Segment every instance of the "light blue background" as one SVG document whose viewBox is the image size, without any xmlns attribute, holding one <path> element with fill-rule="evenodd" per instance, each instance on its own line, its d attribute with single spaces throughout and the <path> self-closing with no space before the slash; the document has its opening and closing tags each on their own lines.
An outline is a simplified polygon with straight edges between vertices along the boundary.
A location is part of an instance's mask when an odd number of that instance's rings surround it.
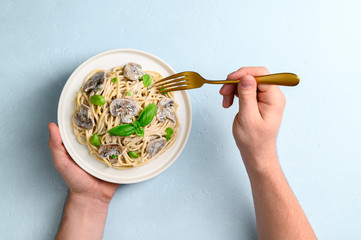
<svg viewBox="0 0 361 240">
<path fill-rule="evenodd" d="M 56 234 L 67 193 L 67 187 L 53 166 L 47 144 L 47 123 L 57 119 L 57 104 L 62 88 L 72 71 L 86 59 L 100 52 L 116 48 L 136 48 L 155 54 L 170 64 L 176 71 L 195 70 L 210 79 L 224 79 L 227 74 L 242 66 L 265 65 L 272 73 L 290 71 L 301 76 L 301 84 L 295 88 L 281 88 L 287 98 L 287 105 L 279 135 L 278 150 L 280 161 L 290 184 L 320 239 L 359 239 L 361 235 L 361 134 L 360 71 L 361 67 L 360 0 L 273 1 L 204 1 L 163 1 L 159 0 L 147 1 L 24 1 L 2 0 L 0 4 L 0 79 L 1 83 L 0 128 L 1 137 L 0 198 L 0 239 L 52 239 Z M 190 138 L 181 156 L 167 171 L 147 182 L 120 187 L 111 203 L 103 239 L 256 239 L 256 227 L 249 182 L 231 133 L 231 123 L 238 108 L 222 109 L 218 86 L 206 86 L 189 92 L 193 108 L 193 124 Z"/>
</svg>

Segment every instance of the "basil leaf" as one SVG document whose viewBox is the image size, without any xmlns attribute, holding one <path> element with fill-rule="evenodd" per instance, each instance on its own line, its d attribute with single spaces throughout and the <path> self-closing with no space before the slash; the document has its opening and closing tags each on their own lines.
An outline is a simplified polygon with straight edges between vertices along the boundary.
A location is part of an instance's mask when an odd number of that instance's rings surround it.
<svg viewBox="0 0 361 240">
<path fill-rule="evenodd" d="M 119 80 L 116 78 L 112 78 L 111 81 L 115 83 Z"/>
<path fill-rule="evenodd" d="M 165 137 L 168 142 L 170 140 L 172 135 L 174 131 L 171 127 L 169 127 L 164 131 L 166 132 L 166 136 Z"/>
<path fill-rule="evenodd" d="M 144 137 L 144 129 L 136 119 L 133 124 L 133 125 L 135 129 L 136 134 L 140 137 Z"/>
<path fill-rule="evenodd" d="M 147 107 L 146 106 L 140 114 L 138 120 L 141 126 L 144 127 L 150 123 L 153 119 L 157 112 L 157 107 L 155 103 L 151 103 Z"/>
<path fill-rule="evenodd" d="M 98 147 L 102 144 L 101 143 L 99 135 L 95 134 L 93 134 L 93 136 L 91 138 L 91 144 Z"/>
<path fill-rule="evenodd" d="M 109 134 L 115 136 L 128 136 L 134 133 L 135 132 L 135 128 L 134 128 L 133 124 L 124 124 L 113 128 L 108 131 Z"/>
<path fill-rule="evenodd" d="M 146 74 L 142 76 L 142 79 L 145 86 L 148 87 L 151 85 L 152 81 L 151 77 L 147 74 Z"/>
<path fill-rule="evenodd" d="M 144 128 L 140 126 L 140 127 L 135 129 L 136 134 L 140 137 L 144 137 Z"/>
<path fill-rule="evenodd" d="M 139 158 L 139 153 L 137 152 L 129 151 L 128 154 L 131 158 Z"/>
<path fill-rule="evenodd" d="M 117 155 L 112 155 L 111 158 L 113 159 L 117 158 Z"/>
<path fill-rule="evenodd" d="M 98 106 L 103 105 L 107 102 L 106 101 L 105 98 L 100 95 L 93 95 L 91 98 L 91 103 Z"/>
<path fill-rule="evenodd" d="M 127 91 L 126 95 L 129 96 L 131 96 L 131 92 L 129 91 Z"/>
<path fill-rule="evenodd" d="M 161 91 L 165 90 L 164 85 L 160 86 L 163 87 L 159 90 Z M 165 95 L 166 94 L 169 92 L 162 92 L 161 94 Z"/>
<path fill-rule="evenodd" d="M 141 127 L 139 121 L 135 120 L 133 124 L 134 127 L 137 128 Z"/>
</svg>

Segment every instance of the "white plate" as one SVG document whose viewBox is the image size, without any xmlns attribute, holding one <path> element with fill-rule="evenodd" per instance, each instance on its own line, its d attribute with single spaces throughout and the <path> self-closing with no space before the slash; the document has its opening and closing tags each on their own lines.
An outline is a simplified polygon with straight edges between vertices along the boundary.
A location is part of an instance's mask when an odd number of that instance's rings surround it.
<svg viewBox="0 0 361 240">
<path fill-rule="evenodd" d="M 129 169 L 121 170 L 114 169 L 109 167 L 105 164 L 100 162 L 91 156 L 86 145 L 83 145 L 78 142 L 73 131 L 71 122 L 74 109 L 74 100 L 77 92 L 81 87 L 86 76 L 94 69 L 110 69 L 115 66 L 120 65 L 124 65 L 129 62 L 135 62 L 140 64 L 144 70 L 153 70 L 159 72 L 164 77 L 175 73 L 175 71 L 164 61 L 153 55 L 142 51 L 131 49 L 116 49 L 101 53 L 88 59 L 77 68 L 68 79 L 62 91 L 59 102 L 58 109 L 58 122 L 63 143 L 70 155 L 79 166 L 87 172 L 98 178 L 109 182 L 120 183 L 132 183 L 144 181 L 156 176 L 169 167 L 176 159 L 182 151 L 188 139 L 191 127 L 191 107 L 188 94 L 184 91 L 179 91 L 175 92 L 175 100 L 178 104 L 177 115 L 180 123 L 179 134 L 176 141 L 173 146 L 157 158 L 142 166 Z"/>
</svg>

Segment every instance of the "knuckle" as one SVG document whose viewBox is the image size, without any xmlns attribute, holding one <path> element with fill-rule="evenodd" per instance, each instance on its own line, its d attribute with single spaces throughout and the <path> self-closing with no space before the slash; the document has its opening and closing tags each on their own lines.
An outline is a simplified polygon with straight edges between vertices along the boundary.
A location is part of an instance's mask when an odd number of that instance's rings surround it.
<svg viewBox="0 0 361 240">
<path fill-rule="evenodd" d="M 223 95 L 223 91 L 225 90 L 223 90 L 225 85 L 224 85 L 220 88 L 219 93 L 221 95 Z"/>
<path fill-rule="evenodd" d="M 281 92 L 280 97 L 280 104 L 282 108 L 284 108 L 286 104 L 286 99 L 285 95 Z"/>
<path fill-rule="evenodd" d="M 285 106 L 287 102 L 286 99 L 286 98 L 283 94 L 282 96 L 282 100 L 283 106 Z"/>
<path fill-rule="evenodd" d="M 247 71 L 247 67 L 242 67 L 238 69 L 237 72 L 242 73 L 246 73 Z"/>
<path fill-rule="evenodd" d="M 283 110 L 285 108 L 286 102 L 286 98 L 285 96 L 279 87 L 277 87 L 277 92 L 276 90 L 274 96 L 274 100 L 275 106 L 277 106 L 279 108 Z"/>
<path fill-rule="evenodd" d="M 270 73 L 268 69 L 264 66 L 260 66 L 259 68 L 264 72 L 266 73 Z"/>
<path fill-rule="evenodd" d="M 264 66 L 258 66 L 256 67 L 242 67 L 237 70 L 237 72 L 242 73 L 240 74 L 248 75 L 249 73 L 250 72 L 254 72 L 252 71 L 256 70 L 262 74 L 268 74 L 270 73 L 268 69 Z"/>
</svg>

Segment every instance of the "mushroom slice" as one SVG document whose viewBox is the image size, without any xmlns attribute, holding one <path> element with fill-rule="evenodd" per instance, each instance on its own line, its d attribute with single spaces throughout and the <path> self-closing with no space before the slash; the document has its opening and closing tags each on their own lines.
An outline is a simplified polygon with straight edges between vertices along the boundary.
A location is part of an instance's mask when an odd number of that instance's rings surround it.
<svg viewBox="0 0 361 240">
<path fill-rule="evenodd" d="M 82 104 L 81 104 L 79 109 L 74 115 L 73 120 L 75 124 L 76 125 L 81 128 L 83 128 L 89 130 L 93 128 L 94 124 L 94 120 L 92 116 L 91 110 L 89 106 Z"/>
<path fill-rule="evenodd" d="M 124 68 L 124 73 L 123 73 L 126 78 L 133 81 L 136 80 L 137 80 L 144 75 L 144 71 L 143 73 L 141 65 L 134 63 L 128 63 Z"/>
<path fill-rule="evenodd" d="M 174 101 L 173 99 L 167 98 L 165 97 L 161 99 L 158 104 L 159 104 L 159 106 L 167 108 L 168 107 L 173 107 L 175 106 Z"/>
<path fill-rule="evenodd" d="M 88 94 L 93 90 L 95 91 L 93 92 L 97 92 L 103 89 L 104 87 L 105 75 L 104 71 L 100 71 L 96 73 L 85 83 L 85 84 L 83 88 L 84 92 Z"/>
<path fill-rule="evenodd" d="M 163 137 L 153 140 L 149 143 L 147 149 L 145 150 L 149 153 L 150 157 L 152 157 L 158 153 L 166 144 L 167 141 L 166 140 L 164 137 Z"/>
<path fill-rule="evenodd" d="M 113 100 L 111 104 L 110 105 L 110 113 L 114 116 L 120 116 L 122 122 L 125 123 L 132 123 L 132 118 L 133 116 L 138 114 L 139 110 L 139 108 L 136 102 L 136 101 L 129 99 L 124 99 L 118 98 L 114 100 Z"/>
<path fill-rule="evenodd" d="M 174 100 L 173 100 L 169 98 L 163 98 L 159 101 L 158 106 L 157 119 L 161 122 L 165 122 L 167 118 L 171 120 L 173 122 L 175 122 L 176 118 L 174 110 L 174 106 L 175 106 Z"/>
<path fill-rule="evenodd" d="M 109 143 L 111 144 L 106 144 L 101 146 L 98 151 L 99 156 L 102 158 L 106 158 L 111 162 L 109 163 L 114 164 L 116 163 L 116 159 L 110 158 L 115 155 L 118 156 L 119 156 L 123 153 L 124 149 L 122 145 L 113 143 Z"/>
</svg>

